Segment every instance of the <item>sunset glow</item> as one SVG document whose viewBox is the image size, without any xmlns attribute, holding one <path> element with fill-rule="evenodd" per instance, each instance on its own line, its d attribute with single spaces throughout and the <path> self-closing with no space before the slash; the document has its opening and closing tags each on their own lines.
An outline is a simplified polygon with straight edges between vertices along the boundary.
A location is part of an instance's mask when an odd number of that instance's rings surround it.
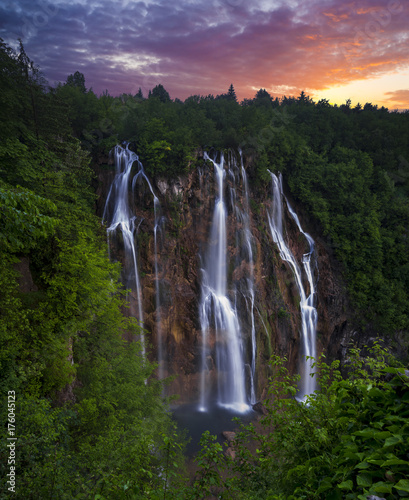
<svg viewBox="0 0 409 500">
<path fill-rule="evenodd" d="M 0 36 L 14 48 L 19 37 L 23 40 L 27 53 L 41 69 L 50 83 L 64 82 L 69 74 L 80 71 L 85 75 L 87 87 L 91 87 L 98 94 L 107 89 L 111 95 L 137 92 L 140 86 L 145 96 L 154 85 L 162 83 L 173 98 L 183 99 L 193 94 L 205 95 L 223 93 L 233 83 L 239 100 L 253 97 L 257 89 L 264 88 L 274 96 L 298 95 L 302 89 L 315 100 L 324 98 L 333 103 L 342 103 L 351 98 L 352 104 L 370 102 L 393 109 L 409 108 L 409 15 L 409 4 L 401 0 L 348 1 L 330 0 L 299 1 L 227 0 L 168 2 L 154 0 L 142 2 L 127 0 L 117 2 L 57 0 L 52 3 L 20 0 L 0 7 Z"/>
</svg>

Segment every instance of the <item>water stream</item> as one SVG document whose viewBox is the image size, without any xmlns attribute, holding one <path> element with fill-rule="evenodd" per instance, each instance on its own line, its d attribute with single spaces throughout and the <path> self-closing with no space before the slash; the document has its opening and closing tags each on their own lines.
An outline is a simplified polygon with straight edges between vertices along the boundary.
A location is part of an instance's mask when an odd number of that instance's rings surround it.
<svg viewBox="0 0 409 500">
<path fill-rule="evenodd" d="M 209 406 L 208 373 L 210 368 L 208 364 L 210 335 L 214 335 L 216 365 L 217 375 L 217 390 L 216 401 L 218 405 L 238 412 L 244 412 L 249 410 L 245 387 L 245 370 L 243 356 L 243 344 L 238 314 L 229 297 L 227 286 L 227 208 L 224 197 L 225 181 L 226 174 L 224 158 L 222 153 L 219 162 L 211 158 L 205 152 L 205 159 L 210 161 L 213 165 L 217 186 L 217 190 L 208 246 L 203 262 L 199 311 L 202 334 L 202 364 L 199 411 L 207 411 Z"/>
<path fill-rule="evenodd" d="M 129 149 L 128 144 L 124 147 L 117 145 L 112 152 L 115 162 L 116 174 L 109 191 L 104 209 L 102 220 L 107 226 L 108 248 L 112 245 L 121 246 L 121 239 L 123 243 L 123 284 L 136 295 L 136 303 L 130 300 L 131 312 L 137 319 L 143 330 L 144 324 L 143 300 L 139 266 L 137 254 L 137 235 L 142 219 L 132 214 L 132 207 L 135 203 L 129 194 L 135 192 L 138 180 L 146 183 L 154 199 L 155 219 L 154 234 L 155 256 L 155 276 L 156 286 L 159 288 L 157 254 L 157 235 L 163 224 L 160 212 L 160 206 L 159 201 L 154 193 L 152 186 L 144 171 L 143 166 L 136 154 Z M 141 337 L 142 352 L 145 357 L 145 340 L 142 332 Z M 160 295 L 158 290 L 156 295 L 158 300 Z M 159 311 L 160 311 L 160 304 L 156 304 Z"/>
<path fill-rule="evenodd" d="M 283 193 L 281 173 L 278 178 L 275 174 L 270 172 L 272 180 L 273 202 L 271 213 L 268 213 L 268 220 L 271 233 L 273 240 L 277 245 L 281 259 L 289 264 L 292 270 L 300 297 L 301 326 L 302 352 L 301 381 L 297 397 L 301 400 L 306 396 L 313 393 L 316 388 L 316 377 L 311 376 L 313 372 L 311 357 L 316 358 L 316 337 L 317 311 L 315 307 L 315 286 L 313 272 L 311 265 L 311 257 L 314 251 L 314 242 L 310 235 L 304 232 L 302 229 L 297 215 L 291 207 Z M 283 199 L 285 200 L 289 212 L 295 221 L 299 230 L 307 240 L 309 245 L 309 251 L 303 255 L 302 262 L 308 284 L 308 289 L 304 285 L 301 269 L 285 240 L 283 229 Z"/>
</svg>

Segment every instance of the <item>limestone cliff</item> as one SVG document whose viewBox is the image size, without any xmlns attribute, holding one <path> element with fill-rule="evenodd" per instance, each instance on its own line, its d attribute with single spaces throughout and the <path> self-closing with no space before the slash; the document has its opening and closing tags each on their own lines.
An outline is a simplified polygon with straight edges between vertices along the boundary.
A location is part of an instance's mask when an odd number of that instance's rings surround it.
<svg viewBox="0 0 409 500">
<path fill-rule="evenodd" d="M 175 375 L 168 389 L 170 394 L 179 394 L 179 403 L 196 402 L 199 397 L 202 335 L 198 311 L 199 306 L 202 257 L 208 242 L 215 201 L 215 175 L 211 165 L 202 160 L 203 154 L 198 152 L 198 166 L 187 174 L 170 180 L 162 177 L 150 179 L 156 195 L 159 200 L 164 221 L 164 230 L 157 246 L 157 272 L 159 282 L 160 322 L 156 305 L 158 298 L 154 253 L 154 209 L 152 199 L 143 184 L 136 184 L 134 191 L 133 212 L 139 222 L 137 249 L 143 296 L 144 323 L 152 349 L 152 358 L 156 360 L 159 349 L 162 353 L 161 372 L 164 376 Z M 300 326 L 299 296 L 292 271 L 287 263 L 283 262 L 269 232 L 267 216 L 272 204 L 270 184 L 256 187 L 252 182 L 253 165 L 244 158 L 244 166 L 249 180 L 250 210 L 249 216 L 254 262 L 254 317 L 257 342 L 256 365 L 256 392 L 258 400 L 264 397 L 269 368 L 268 361 L 272 352 L 287 357 L 290 369 L 294 372 L 298 370 L 300 355 Z M 338 266 L 329 249 L 310 220 L 303 216 L 302 207 L 298 207 L 292 200 L 305 230 L 313 236 L 316 245 L 314 274 L 317 285 L 317 353 L 325 352 L 334 357 L 341 355 L 344 345 L 354 334 L 345 287 Z M 226 181 L 227 223 L 228 284 L 240 317 L 244 344 L 250 346 L 249 330 L 248 299 L 244 291 L 249 273 L 247 260 L 242 256 L 242 242 L 240 238 L 243 224 L 233 207 L 244 206 L 244 187 L 233 174 Z M 97 212 L 101 217 L 110 184 L 115 175 L 112 160 L 104 158 L 95 167 L 98 182 L 97 191 Z M 288 243 L 299 262 L 306 251 L 306 241 L 291 218 L 285 213 Z M 207 365 L 212 374 L 211 383 L 215 383 L 214 337 L 210 336 L 210 353 Z"/>
</svg>

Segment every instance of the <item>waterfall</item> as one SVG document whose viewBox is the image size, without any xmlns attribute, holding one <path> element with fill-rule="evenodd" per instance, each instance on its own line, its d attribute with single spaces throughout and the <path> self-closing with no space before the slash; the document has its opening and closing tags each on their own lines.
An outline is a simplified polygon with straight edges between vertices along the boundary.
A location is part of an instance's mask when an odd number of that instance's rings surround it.
<svg viewBox="0 0 409 500">
<path fill-rule="evenodd" d="M 313 393 L 316 388 L 316 378 L 311 376 L 313 372 L 311 359 L 306 359 L 309 357 L 316 358 L 316 335 L 317 313 L 314 303 L 315 297 L 315 287 L 313 273 L 311 266 L 311 257 L 314 251 L 314 242 L 310 235 L 304 232 L 302 229 L 297 215 L 291 207 L 283 193 L 282 184 L 282 176 L 278 177 L 274 174 L 270 172 L 272 178 L 273 200 L 273 205 L 271 213 L 268 213 L 268 220 L 271 233 L 273 240 L 277 245 L 281 259 L 289 263 L 294 275 L 300 298 L 301 325 L 302 329 L 301 333 L 303 350 L 303 357 L 301 373 L 301 383 L 298 398 L 302 399 L 306 396 Z M 289 213 L 295 221 L 299 230 L 305 237 L 309 244 L 309 252 L 303 255 L 302 262 L 309 286 L 309 294 L 307 297 L 307 290 L 304 288 L 301 270 L 294 256 L 285 241 L 283 233 L 283 198 L 285 199 Z"/>
<path fill-rule="evenodd" d="M 253 238 L 251 230 L 249 186 L 241 152 L 240 159 L 232 154 L 226 162 L 223 154 L 217 159 L 204 155 L 214 173 L 215 190 L 216 194 L 206 247 L 201 251 L 199 313 L 201 334 L 200 411 L 208 411 L 213 403 L 236 412 L 247 412 L 256 401 L 256 298 L 254 269 Z M 137 196 L 143 183 L 154 213 L 153 240 L 152 280 L 155 284 L 155 311 L 158 377 L 164 378 L 167 359 L 162 321 L 163 314 L 161 282 L 164 272 L 159 255 L 163 254 L 165 220 L 157 197 L 137 155 L 126 146 L 114 147 L 116 175 L 110 187 L 102 218 L 106 225 L 109 248 L 119 245 L 123 267 L 123 284 L 131 290 L 130 311 L 144 329 L 143 293 L 138 250 L 138 232 L 143 219 L 133 213 L 138 201 Z M 314 240 L 302 228 L 298 217 L 283 194 L 282 178 L 271 173 L 273 195 L 272 208 L 267 217 L 272 238 L 278 248 L 281 259 L 290 265 L 300 297 L 302 354 L 299 399 L 315 391 L 316 381 L 312 376 L 312 361 L 305 358 L 316 356 L 316 333 L 317 313 L 314 303 L 316 294 L 313 268 Z M 299 264 L 286 242 L 283 203 L 287 206 L 288 214 L 310 246 Z M 207 174 L 199 168 L 199 186 L 204 189 Z M 142 352 L 145 356 L 145 339 L 141 333 Z"/>
<path fill-rule="evenodd" d="M 238 315 L 228 296 L 227 283 L 227 209 L 224 199 L 224 182 L 226 174 L 223 153 L 219 163 L 212 159 L 205 153 L 205 159 L 212 161 L 217 182 L 217 194 L 210 233 L 209 245 L 203 260 L 201 290 L 201 297 L 199 307 L 199 312 L 202 334 L 202 359 L 200 411 L 208 411 L 209 399 L 206 383 L 208 368 L 207 363 L 210 335 L 214 331 L 216 367 L 218 376 L 216 404 L 238 412 L 246 412 L 249 408 L 246 400 L 245 375 L 242 339 Z"/>
<path fill-rule="evenodd" d="M 161 230 L 163 222 L 160 212 L 160 204 L 144 171 L 143 166 L 136 154 L 128 149 L 128 145 L 124 148 L 118 145 L 113 149 L 116 173 L 108 194 L 102 218 L 103 222 L 107 224 L 107 235 L 109 248 L 114 242 L 119 243 L 121 239 L 117 234 L 122 235 L 124 255 L 123 262 L 124 285 L 136 294 L 136 311 L 132 310 L 135 302 L 131 301 L 131 312 L 137 319 L 143 330 L 144 323 L 143 305 L 141 283 L 135 242 L 142 219 L 132 215 L 131 205 L 135 203 L 129 201 L 130 179 L 136 162 L 137 168 L 132 180 L 132 192 L 135 192 L 137 180 L 145 181 L 154 199 L 155 219 L 154 234 L 155 268 L 155 276 L 156 286 L 159 288 L 157 254 L 157 235 Z M 145 340 L 142 332 L 141 337 L 142 352 L 145 357 Z M 156 295 L 158 300 L 160 295 L 158 290 Z M 160 305 L 156 304 L 160 312 Z"/>
<path fill-rule="evenodd" d="M 246 319 L 250 321 L 250 352 L 246 353 L 246 364 L 249 369 L 250 397 L 250 403 L 255 405 L 256 401 L 255 381 L 256 375 L 256 338 L 254 308 L 255 301 L 254 286 L 254 264 L 252 242 L 253 244 L 253 238 L 250 227 L 250 217 L 249 194 L 247 175 L 244 167 L 242 153 L 239 149 L 240 161 L 240 166 L 238 166 L 235 156 L 231 155 L 229 168 L 228 172 L 232 181 L 233 185 L 230 190 L 231 196 L 231 204 L 237 220 L 236 237 L 237 259 L 237 265 L 240 266 L 243 261 L 247 263 L 246 270 L 246 276 L 242 278 L 245 283 L 241 284 L 240 289 L 246 304 Z M 236 194 L 237 188 L 236 184 L 241 182 L 242 188 L 242 205 L 238 202 Z"/>
<path fill-rule="evenodd" d="M 256 371 L 256 337 L 254 311 L 254 264 L 252 246 L 252 236 L 250 228 L 250 212 L 249 201 L 248 182 L 246 172 L 244 168 L 242 154 L 240 149 L 241 171 L 244 189 L 244 210 L 242 216 L 244 230 L 245 248 L 247 248 L 250 273 L 247 279 L 247 283 L 250 300 L 251 335 L 251 362 L 250 385 L 250 401 L 252 404 L 256 403 L 255 383 Z"/>
<path fill-rule="evenodd" d="M 160 204 L 158 199 L 155 195 L 154 200 L 154 214 L 155 218 L 154 227 L 154 259 L 155 281 L 156 314 L 157 342 L 158 379 L 164 379 L 164 364 L 166 360 L 163 351 L 163 340 L 162 323 L 161 312 L 160 289 L 159 267 L 158 258 L 158 245 L 163 245 L 165 218 L 162 216 Z"/>
</svg>

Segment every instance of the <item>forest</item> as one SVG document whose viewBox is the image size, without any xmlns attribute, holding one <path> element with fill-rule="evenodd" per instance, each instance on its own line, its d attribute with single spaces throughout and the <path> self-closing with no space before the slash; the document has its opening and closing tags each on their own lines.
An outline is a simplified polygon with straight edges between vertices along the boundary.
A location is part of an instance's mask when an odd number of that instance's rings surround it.
<svg viewBox="0 0 409 500">
<path fill-rule="evenodd" d="M 371 494 L 388 499 L 409 497 L 409 373 L 406 369 L 409 351 L 393 358 L 381 341 L 409 335 L 409 112 L 390 111 L 370 103 L 331 105 L 326 99 L 316 102 L 303 92 L 297 97 L 272 98 L 263 88 L 253 98 L 238 102 L 233 84 L 222 95 L 193 95 L 184 101 L 172 99 L 161 83 L 144 94 L 113 96 L 106 92 L 99 96 L 87 87 L 83 73 L 68 75 L 65 83 L 51 88 L 21 44 L 17 52 L 0 40 L 0 374 L 2 428 L 0 445 L 1 499 L 198 499 L 209 498 L 266 499 L 365 499 Z M 296 377 L 287 371 L 284 361 L 273 355 L 265 414 L 258 425 L 243 425 L 234 442 L 235 458 L 226 455 L 222 445 L 209 433 L 204 433 L 195 462 L 195 474 L 189 473 L 185 453 L 186 436 L 177 427 L 161 388 L 165 383 L 154 377 L 155 365 L 141 356 L 140 325 L 126 314 L 126 294 L 119 281 L 120 266 L 109 261 L 105 232 L 95 212 L 96 199 L 92 161 L 127 140 L 151 177 L 184 175 L 198 166 L 197 149 L 240 150 L 252 163 L 248 178 L 254 186 L 268 185 L 271 170 L 285 174 L 291 194 L 311 217 L 340 264 L 358 328 L 374 331 L 380 339 L 363 352 L 351 346 L 347 360 L 314 360 L 323 382 L 320 391 L 310 396 L 306 405 L 294 400 Z M 31 283 L 21 283 L 22 269 L 30 269 Z"/>
</svg>

